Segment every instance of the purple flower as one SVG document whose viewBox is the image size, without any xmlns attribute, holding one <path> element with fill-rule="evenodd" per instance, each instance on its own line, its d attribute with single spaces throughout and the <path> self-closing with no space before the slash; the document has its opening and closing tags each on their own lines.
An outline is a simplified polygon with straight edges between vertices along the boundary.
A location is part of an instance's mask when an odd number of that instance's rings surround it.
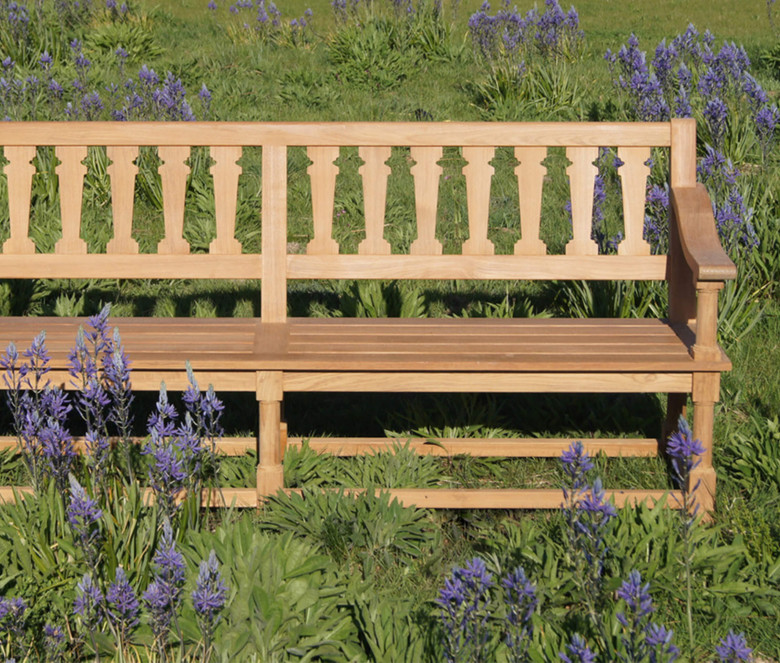
<svg viewBox="0 0 780 663">
<path fill-rule="evenodd" d="M 760 143 L 764 160 L 766 160 L 768 154 L 774 142 L 778 124 L 780 124 L 780 112 L 775 104 L 771 107 L 767 105 L 761 108 L 755 115 L 756 133 Z"/>
<path fill-rule="evenodd" d="M 164 646 L 167 641 L 169 630 L 181 600 L 181 593 L 185 578 L 185 569 L 183 557 L 176 549 L 172 531 L 168 520 L 164 520 L 162 535 L 153 560 L 155 571 L 154 578 L 143 595 L 143 600 L 151 614 L 151 625 L 155 638 L 160 646 Z"/>
<path fill-rule="evenodd" d="M 0 636 L 5 635 L 11 642 L 20 640 L 24 637 L 27 605 L 22 597 L 15 597 L 10 599 L 0 598 Z M 0 641 L 7 638 L 0 637 Z"/>
<path fill-rule="evenodd" d="M 51 55 L 45 49 L 39 60 L 40 65 L 43 70 L 48 72 L 51 66 L 53 61 Z"/>
<path fill-rule="evenodd" d="M 454 569 L 451 578 L 446 579 L 444 588 L 440 590 L 439 597 L 436 602 L 441 608 L 441 618 L 444 629 L 444 643 L 445 655 L 448 661 L 465 660 L 480 660 L 489 637 L 487 622 L 489 615 L 488 608 L 490 600 L 489 591 L 493 585 L 492 576 L 487 570 L 484 561 L 479 558 L 474 558 L 463 567 Z"/>
<path fill-rule="evenodd" d="M 587 483 L 587 473 L 594 468 L 588 452 L 584 451 L 583 445 L 581 441 L 575 441 L 565 450 L 561 453 L 561 462 L 565 477 L 568 479 L 568 485 L 573 492 L 579 492 Z M 568 499 L 567 490 L 564 487 L 564 494 Z"/>
<path fill-rule="evenodd" d="M 186 368 L 189 384 L 182 397 L 183 402 L 195 425 L 195 433 L 197 437 L 203 436 L 209 439 L 212 443 L 223 435 L 223 430 L 219 422 L 225 405 L 217 398 L 212 385 L 209 385 L 207 393 L 202 393 L 194 376 L 191 365 L 187 361 Z"/>
<path fill-rule="evenodd" d="M 181 595 L 184 582 L 184 561 L 181 555 L 176 549 L 172 539 L 170 527 L 166 522 L 165 529 L 154 559 L 155 575 L 142 597 L 151 617 L 150 624 L 158 646 L 164 650 L 172 622 L 175 618 L 181 599 Z"/>
<path fill-rule="evenodd" d="M 606 493 L 602 486 L 601 478 L 597 477 L 589 491 L 586 491 L 579 503 L 579 509 L 588 514 L 597 522 L 593 523 L 599 528 L 603 527 L 609 520 L 617 515 L 614 506 L 605 500 Z"/>
<path fill-rule="evenodd" d="M 47 656 L 47 661 L 58 662 L 63 660 L 67 643 L 65 634 L 61 628 L 47 623 L 44 627 L 44 646 Z"/>
<path fill-rule="evenodd" d="M 103 370 L 107 392 L 110 396 L 111 406 L 110 418 L 115 425 L 120 435 L 124 437 L 129 436 L 129 430 L 133 419 L 130 409 L 133 399 L 130 377 L 131 372 L 130 361 L 122 345 L 118 329 L 114 329 L 113 352 L 109 355 L 104 356 Z"/>
<path fill-rule="evenodd" d="M 643 585 L 639 572 L 635 570 L 630 573 L 628 580 L 623 582 L 616 595 L 626 603 L 626 613 L 621 612 L 617 613 L 617 619 L 625 629 L 621 639 L 626 655 L 626 660 L 639 661 L 649 658 L 652 663 L 659 661 L 674 661 L 679 652 L 671 642 L 673 632 L 651 622 L 649 617 L 655 609 L 649 591 L 649 582 Z"/>
<path fill-rule="evenodd" d="M 102 593 L 98 587 L 93 583 L 90 573 L 86 573 L 78 584 L 76 590 L 76 598 L 74 602 L 74 614 L 81 618 L 85 630 L 90 631 L 94 631 L 103 619 L 103 612 L 104 598 Z"/>
<path fill-rule="evenodd" d="M 50 416 L 46 420 L 44 426 L 38 431 L 38 440 L 43 458 L 46 475 L 54 479 L 60 491 L 65 492 L 73 462 L 77 455 L 70 432 L 64 427 L 61 419 Z M 46 391 L 63 393 L 58 388 Z"/>
<path fill-rule="evenodd" d="M 501 580 L 501 584 L 505 591 L 505 602 L 508 609 L 505 641 L 512 655 L 513 660 L 520 661 L 526 660 L 528 648 L 532 636 L 533 626 L 531 620 L 538 603 L 535 585 L 529 581 L 522 566 L 517 568 Z"/>
<path fill-rule="evenodd" d="M 715 651 L 722 663 L 736 663 L 739 661 L 747 661 L 751 660 L 752 649 L 748 648 L 744 633 L 736 634 L 731 629 L 726 637 L 720 640 L 720 645 L 716 647 Z"/>
<path fill-rule="evenodd" d="M 208 108 L 210 104 L 212 99 L 212 95 L 204 83 L 198 93 L 198 96 L 204 106 L 204 108 Z"/>
<path fill-rule="evenodd" d="M 724 101 L 719 97 L 715 96 L 708 101 L 704 109 L 703 114 L 706 122 L 709 129 L 713 144 L 717 148 L 721 148 L 727 127 L 728 107 Z"/>
<path fill-rule="evenodd" d="M 109 616 L 123 643 L 129 633 L 138 623 L 139 603 L 134 591 L 128 581 L 125 572 L 121 567 L 117 567 L 114 581 L 110 584 L 106 593 L 106 599 Z"/>
<path fill-rule="evenodd" d="M 145 84 L 149 86 L 153 86 L 159 84 L 159 78 L 153 70 L 148 68 L 146 64 L 144 64 L 139 71 L 138 75 L 140 80 Z"/>
<path fill-rule="evenodd" d="M 649 622 L 645 630 L 645 644 L 647 648 L 649 663 L 674 663 L 679 655 L 679 649 L 672 643 L 673 631 L 667 630 L 664 626 Z"/>
<path fill-rule="evenodd" d="M 31 345 L 27 350 L 23 351 L 22 355 L 27 361 L 28 367 L 25 373 L 27 385 L 34 390 L 42 389 L 45 385 L 43 381 L 44 376 L 50 371 L 50 357 L 45 345 L 45 331 L 43 331 L 35 337 Z M 28 376 L 32 375 L 32 379 Z"/>
<path fill-rule="evenodd" d="M 70 502 L 67 510 L 68 520 L 76 538 L 79 542 L 91 569 L 96 569 L 96 557 L 95 545 L 99 535 L 99 522 L 103 514 L 96 501 L 90 497 L 72 474 L 69 476 L 70 486 Z"/>
<path fill-rule="evenodd" d="M 641 585 L 641 576 L 638 571 L 634 570 L 630 572 L 628 580 L 623 582 L 621 586 L 616 593 L 617 597 L 625 601 L 627 605 L 628 610 L 633 613 L 636 620 L 640 619 L 649 615 L 655 610 L 649 591 L 649 583 Z M 621 624 L 625 626 L 629 626 L 627 619 L 623 613 L 618 613 L 617 617 Z"/>
<path fill-rule="evenodd" d="M 705 453 L 705 449 L 700 440 L 694 439 L 693 434 L 687 421 L 684 417 L 680 416 L 678 423 L 678 430 L 669 437 L 667 444 L 667 453 L 670 457 L 672 462 L 674 475 L 677 479 L 680 488 L 687 479 L 690 473 L 701 462 L 693 459 Z"/>
<path fill-rule="evenodd" d="M 208 559 L 201 562 L 195 590 L 191 594 L 197 618 L 207 650 L 212 640 L 215 628 L 220 618 L 219 614 L 227 600 L 227 588 L 221 576 L 215 552 L 211 550 Z"/>
<path fill-rule="evenodd" d="M 565 663 L 594 663 L 596 659 L 595 654 L 591 651 L 586 642 L 580 635 L 575 633 L 572 637 L 570 644 L 566 646 L 566 650 L 567 654 L 559 653 L 561 660 Z"/>
<path fill-rule="evenodd" d="M 59 99 L 61 98 L 64 90 L 60 84 L 56 80 L 52 79 L 49 83 L 48 88 L 54 98 Z"/>
</svg>

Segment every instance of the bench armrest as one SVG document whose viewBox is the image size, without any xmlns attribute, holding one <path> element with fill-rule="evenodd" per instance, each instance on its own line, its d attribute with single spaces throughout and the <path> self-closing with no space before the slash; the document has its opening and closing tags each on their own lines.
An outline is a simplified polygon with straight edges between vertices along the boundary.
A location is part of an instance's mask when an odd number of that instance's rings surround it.
<svg viewBox="0 0 780 663">
<path fill-rule="evenodd" d="M 677 220 L 680 241 L 684 255 L 693 275 L 694 281 L 722 281 L 736 278 L 737 273 L 736 266 L 724 251 L 717 233 L 711 202 L 708 194 L 703 184 L 699 183 L 694 187 L 672 187 L 671 195 L 674 214 Z"/>
</svg>

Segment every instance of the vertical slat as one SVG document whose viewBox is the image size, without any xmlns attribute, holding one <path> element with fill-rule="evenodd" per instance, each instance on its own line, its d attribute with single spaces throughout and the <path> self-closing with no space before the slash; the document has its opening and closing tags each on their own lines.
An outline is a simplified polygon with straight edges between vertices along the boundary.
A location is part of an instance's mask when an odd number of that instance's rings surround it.
<svg viewBox="0 0 780 663">
<path fill-rule="evenodd" d="M 619 170 L 622 186 L 624 229 L 624 238 L 618 246 L 618 255 L 650 255 L 650 244 L 642 238 L 643 233 L 647 180 L 650 169 L 647 162 L 650 157 L 650 147 L 618 147 L 618 156 L 623 163 Z"/>
<path fill-rule="evenodd" d="M 7 178 L 9 205 L 10 235 L 3 245 L 3 253 L 26 254 L 35 254 L 35 244 L 29 237 L 29 223 L 32 177 L 35 172 L 35 166 L 30 162 L 36 157 L 36 146 L 20 146 L 16 147 L 6 146 L 4 150 L 5 157 L 9 162 L 4 168 Z"/>
<path fill-rule="evenodd" d="M 515 255 L 543 255 L 547 254 L 547 248 L 539 235 L 541 214 L 543 181 L 547 170 L 542 162 L 547 156 L 547 147 L 516 147 L 515 156 L 519 163 L 515 170 L 518 180 L 519 199 L 521 226 L 521 239 L 515 244 L 514 251 Z"/>
<path fill-rule="evenodd" d="M 82 206 L 83 182 L 87 167 L 81 162 L 87 157 L 87 146 L 59 146 L 54 149 L 56 156 L 61 162 L 56 168 L 56 172 L 59 178 L 59 186 L 62 226 L 62 238 L 55 244 L 55 252 L 59 254 L 83 254 L 87 252 L 86 242 L 80 238 L 80 230 Z"/>
<path fill-rule="evenodd" d="M 162 163 L 159 169 L 161 175 L 165 232 L 165 238 L 158 243 L 158 254 L 188 254 L 190 250 L 189 244 L 183 237 L 183 229 L 187 178 L 190 169 L 184 162 L 190 155 L 191 148 L 186 146 L 159 146 L 158 153 Z"/>
<path fill-rule="evenodd" d="M 469 237 L 462 246 L 462 255 L 492 255 L 494 251 L 494 244 L 487 238 L 491 180 L 494 170 L 490 163 L 495 151 L 494 147 L 471 146 L 462 148 L 462 155 L 468 163 L 462 170 L 466 180 L 469 230 Z"/>
<path fill-rule="evenodd" d="M 262 183 L 262 285 L 261 314 L 263 323 L 282 322 L 286 320 L 287 310 L 286 258 L 287 250 L 287 146 L 263 146 Z"/>
<path fill-rule="evenodd" d="M 366 163 L 358 169 L 363 179 L 364 205 L 366 228 L 366 238 L 359 244 L 358 253 L 365 255 L 386 255 L 391 253 L 391 248 L 389 242 L 383 238 L 386 203 L 387 185 L 387 179 L 391 171 L 385 162 L 390 158 L 391 148 L 387 146 L 375 147 L 364 146 L 359 148 L 360 158 Z"/>
<path fill-rule="evenodd" d="M 693 187 L 696 183 L 696 121 L 692 118 L 671 119 L 671 184 L 672 188 L 683 187 Z"/>
<path fill-rule="evenodd" d="M 209 248 L 210 254 L 241 254 L 242 248 L 240 243 L 235 237 L 235 230 L 238 188 L 238 182 L 242 169 L 237 163 L 242 154 L 242 148 L 238 146 L 229 147 L 221 146 L 212 146 L 209 151 L 215 163 L 210 170 L 214 180 L 216 235 Z"/>
<path fill-rule="evenodd" d="M 314 236 L 307 246 L 307 254 L 323 255 L 334 255 L 339 253 L 339 246 L 332 235 L 336 177 L 340 168 L 334 163 L 339 155 L 339 146 L 312 146 L 307 149 L 308 157 L 312 162 L 307 171 L 310 177 L 312 194 L 312 209 Z"/>
<path fill-rule="evenodd" d="M 114 254 L 138 254 L 138 243 L 131 237 L 134 203 L 134 195 L 135 179 L 138 169 L 134 162 L 138 155 L 138 147 L 132 146 L 107 146 L 107 156 L 112 162 L 107 170 L 110 177 L 114 233 L 114 237 L 108 242 L 106 252 Z"/>
<path fill-rule="evenodd" d="M 573 239 L 567 243 L 565 251 L 567 255 L 598 255 L 598 244 L 591 238 L 595 180 L 598 170 L 594 163 L 598 155 L 598 147 L 568 147 L 566 153 L 571 165 L 566 169 L 570 181 L 573 234 Z"/>
<path fill-rule="evenodd" d="M 410 152 L 415 164 L 410 170 L 414 178 L 416 218 L 417 222 L 417 237 L 411 245 L 410 253 L 416 255 L 437 255 L 442 254 L 442 244 L 435 236 L 438 203 L 439 185 L 442 168 L 438 163 L 443 155 L 443 147 L 411 147 Z"/>
</svg>

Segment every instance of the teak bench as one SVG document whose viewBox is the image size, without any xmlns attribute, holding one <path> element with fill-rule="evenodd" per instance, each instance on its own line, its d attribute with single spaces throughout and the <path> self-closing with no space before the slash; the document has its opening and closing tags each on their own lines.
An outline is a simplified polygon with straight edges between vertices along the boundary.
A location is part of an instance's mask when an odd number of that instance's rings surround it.
<svg viewBox="0 0 780 663">
<path fill-rule="evenodd" d="M 226 491 L 240 505 L 251 506 L 283 487 L 282 461 L 287 437 L 280 413 L 285 392 L 372 392 L 667 393 L 669 406 L 664 432 L 672 431 L 691 394 L 694 407 L 693 431 L 707 449 L 694 476 L 700 505 L 712 509 L 716 482 L 712 459 L 714 405 L 719 397 L 720 373 L 731 366 L 716 341 L 718 290 L 737 272 L 719 243 L 708 194 L 696 180 L 696 128 L 693 119 L 656 123 L 0 123 L 10 208 L 0 260 L 0 278 L 257 279 L 262 283 L 260 319 L 133 318 L 114 320 L 133 365 L 133 388 L 156 391 L 163 379 L 171 390 L 185 387 L 184 363 L 189 359 L 201 383 L 212 383 L 217 390 L 255 392 L 260 410 L 257 489 Z M 666 280 L 670 305 L 667 319 L 321 319 L 288 317 L 289 279 Z M 614 255 L 600 255 L 591 234 L 595 167 L 599 146 L 618 148 L 625 235 Z M 216 233 L 207 253 L 194 254 L 183 236 L 190 153 L 193 146 L 208 146 L 212 163 Z M 571 193 L 572 237 L 561 255 L 550 255 L 539 233 L 546 157 L 550 147 L 565 149 Z M 114 232 L 104 254 L 89 253 L 82 235 L 82 198 L 88 146 L 107 150 Z M 340 148 L 358 147 L 364 200 L 365 236 L 355 254 L 346 254 L 334 238 L 334 196 Z M 156 146 L 163 198 L 164 236 L 153 254 L 140 254 L 133 230 L 136 159 L 142 146 Z M 511 254 L 497 255 L 488 233 L 494 155 L 498 147 L 513 147 L 519 191 L 517 214 L 520 237 Z M 514 508 L 555 507 L 561 503 L 560 490 L 407 490 L 392 491 L 406 503 L 435 507 Z M 40 146 L 55 147 L 63 232 L 52 253 L 39 252 L 30 213 L 33 161 Z M 390 149 L 405 149 L 414 187 L 417 231 L 407 254 L 393 253 L 384 233 Z M 458 254 L 446 255 L 436 234 L 443 151 L 455 148 L 464 162 L 467 237 Z M 669 148 L 671 201 L 669 255 L 653 255 L 642 234 L 649 160 L 652 147 Z M 235 237 L 239 161 L 244 147 L 262 147 L 261 253 L 248 253 Z M 22 349 L 44 328 L 57 382 L 67 383 L 65 355 L 83 318 L 0 318 L 0 349 L 12 341 Z M 303 254 L 289 249 L 287 227 L 288 147 L 306 147 L 311 188 L 312 234 Z M 498 456 L 558 456 L 569 440 L 444 440 L 442 446 L 413 442 L 422 453 Z M 585 439 L 586 448 L 612 455 L 652 455 L 663 449 L 661 440 Z M 387 439 L 322 440 L 313 447 L 347 455 L 387 446 Z M 612 490 L 617 503 L 659 498 L 664 491 Z M 245 449 L 234 439 L 226 447 Z"/>
</svg>

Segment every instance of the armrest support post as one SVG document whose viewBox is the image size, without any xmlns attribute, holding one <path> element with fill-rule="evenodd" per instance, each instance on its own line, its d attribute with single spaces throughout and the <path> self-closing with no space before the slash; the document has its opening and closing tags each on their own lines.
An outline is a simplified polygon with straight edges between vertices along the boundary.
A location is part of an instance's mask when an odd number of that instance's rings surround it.
<svg viewBox="0 0 780 663">
<path fill-rule="evenodd" d="M 698 282 L 697 287 L 696 342 L 693 348 L 694 359 L 705 360 L 720 360 L 720 350 L 717 343 L 718 293 L 723 287 L 723 282 Z"/>
</svg>

